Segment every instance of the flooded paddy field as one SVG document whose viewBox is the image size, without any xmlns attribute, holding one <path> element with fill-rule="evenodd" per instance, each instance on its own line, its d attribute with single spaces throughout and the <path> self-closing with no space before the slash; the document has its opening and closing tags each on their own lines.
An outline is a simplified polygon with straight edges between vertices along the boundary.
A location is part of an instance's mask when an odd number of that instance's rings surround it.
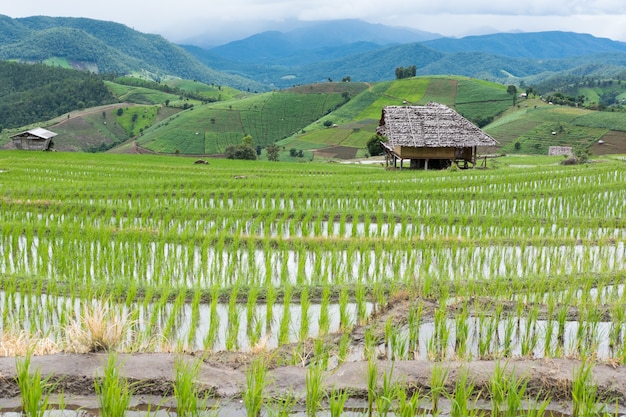
<svg viewBox="0 0 626 417">
<path fill-rule="evenodd" d="M 116 375 L 109 386 L 121 388 L 129 381 L 129 414 L 170 413 L 185 414 L 182 398 L 197 398 L 192 408 L 213 415 L 418 414 L 479 415 L 485 411 L 515 415 L 550 412 L 581 415 L 583 407 L 590 415 L 622 413 L 626 398 L 620 383 L 626 373 L 626 300 L 624 294 L 626 255 L 626 164 L 611 160 L 586 165 L 429 172 L 386 172 L 375 166 L 252 163 L 219 160 L 202 167 L 181 158 L 6 153 L 0 156 L 0 355 L 0 415 L 22 411 L 25 388 L 38 369 L 58 383 L 41 388 L 52 397 L 64 391 L 68 400 L 54 400 L 51 413 L 101 412 L 99 384 Z"/>
</svg>

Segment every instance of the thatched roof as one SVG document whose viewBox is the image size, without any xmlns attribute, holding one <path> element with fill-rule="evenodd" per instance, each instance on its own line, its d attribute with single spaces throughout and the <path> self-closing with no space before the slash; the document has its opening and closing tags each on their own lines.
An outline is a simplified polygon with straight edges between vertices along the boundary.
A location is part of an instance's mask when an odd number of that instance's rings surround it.
<svg viewBox="0 0 626 417">
<path fill-rule="evenodd" d="M 429 103 L 424 106 L 387 106 L 383 108 L 380 122 L 377 132 L 388 139 L 387 145 L 392 146 L 425 147 L 453 147 L 458 148 L 478 146 L 492 146 L 499 143 L 476 126 L 452 109 L 444 105 L 436 103 Z"/>
</svg>

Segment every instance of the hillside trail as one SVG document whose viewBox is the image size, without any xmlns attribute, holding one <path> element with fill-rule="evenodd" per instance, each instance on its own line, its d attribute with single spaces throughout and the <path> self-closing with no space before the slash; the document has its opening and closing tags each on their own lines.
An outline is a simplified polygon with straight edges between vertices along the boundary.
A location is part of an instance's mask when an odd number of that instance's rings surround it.
<svg viewBox="0 0 626 417">
<path fill-rule="evenodd" d="M 52 128 L 57 127 L 64 125 L 67 122 L 74 119 L 98 113 L 109 110 L 115 109 L 121 107 L 131 107 L 137 105 L 132 103 L 116 103 L 114 104 L 104 105 L 76 111 L 67 113 L 52 120 L 55 123 L 49 126 Z"/>
</svg>

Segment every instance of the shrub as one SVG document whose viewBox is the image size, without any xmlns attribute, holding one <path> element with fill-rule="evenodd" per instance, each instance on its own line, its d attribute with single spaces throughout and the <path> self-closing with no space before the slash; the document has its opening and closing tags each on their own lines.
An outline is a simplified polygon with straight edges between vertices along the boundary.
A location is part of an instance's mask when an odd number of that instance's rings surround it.
<svg viewBox="0 0 626 417">
<path fill-rule="evenodd" d="M 379 135 L 373 135 L 368 141 L 366 146 L 367 146 L 368 151 L 369 155 L 374 156 L 382 155 L 383 153 L 383 146 L 382 148 L 381 142 L 385 142 L 388 140 L 384 137 Z"/>
</svg>

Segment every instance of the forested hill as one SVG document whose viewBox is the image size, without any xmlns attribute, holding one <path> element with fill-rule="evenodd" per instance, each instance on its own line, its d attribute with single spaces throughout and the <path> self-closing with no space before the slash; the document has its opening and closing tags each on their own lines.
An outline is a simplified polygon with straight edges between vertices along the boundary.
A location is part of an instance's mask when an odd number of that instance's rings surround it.
<svg viewBox="0 0 626 417">
<path fill-rule="evenodd" d="M 79 108 L 86 108 L 114 102 L 114 97 L 106 86 L 101 76 L 69 69 L 58 68 L 42 65 L 31 65 L 0 61 L 0 128 L 13 128 L 56 117 Z"/>
<path fill-rule="evenodd" d="M 6 16 L 0 16 L 0 59 L 30 62 L 41 62 L 104 73 L 130 74 L 135 73 L 150 75 L 154 78 L 173 76 L 189 79 L 195 79 L 208 83 L 229 85 L 242 89 L 260 90 L 264 88 L 261 84 L 241 77 L 218 72 L 204 65 L 182 48 L 168 41 L 159 35 L 144 34 L 119 23 L 83 18 L 72 18 L 39 16 L 13 19 Z"/>
</svg>

